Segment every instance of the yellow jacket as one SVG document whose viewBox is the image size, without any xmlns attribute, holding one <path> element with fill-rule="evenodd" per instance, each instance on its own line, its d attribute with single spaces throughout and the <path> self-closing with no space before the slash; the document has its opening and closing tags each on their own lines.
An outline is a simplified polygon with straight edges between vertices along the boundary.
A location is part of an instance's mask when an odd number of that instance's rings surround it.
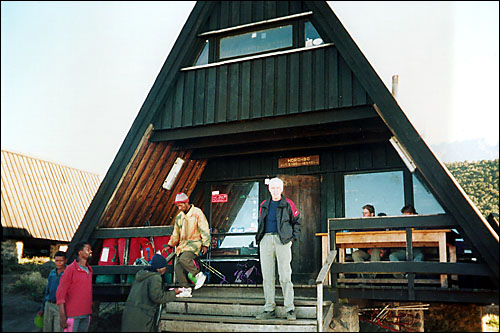
<svg viewBox="0 0 500 333">
<path fill-rule="evenodd" d="M 192 205 L 191 206 L 187 213 L 181 212 L 175 217 L 174 224 L 174 229 L 168 244 L 170 246 L 177 246 L 176 250 L 176 254 L 179 255 L 184 252 L 192 252 L 198 255 L 202 246 L 209 247 L 211 238 L 208 222 L 202 210 Z"/>
</svg>

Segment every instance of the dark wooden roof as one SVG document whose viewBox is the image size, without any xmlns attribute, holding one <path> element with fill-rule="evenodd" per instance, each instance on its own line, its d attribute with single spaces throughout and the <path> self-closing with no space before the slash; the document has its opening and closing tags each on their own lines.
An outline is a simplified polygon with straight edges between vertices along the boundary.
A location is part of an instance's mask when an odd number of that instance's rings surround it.
<svg viewBox="0 0 500 333">
<path fill-rule="evenodd" d="M 246 146 L 248 140 L 258 149 L 260 136 L 273 143 L 267 152 L 283 150 L 290 143 L 314 146 L 356 143 L 355 138 L 361 138 L 367 142 L 386 142 L 390 136 L 395 136 L 406 149 L 434 194 L 447 211 L 456 219 L 463 237 L 467 239 L 488 265 L 493 279 L 498 283 L 499 271 L 499 243 L 498 236 L 467 196 L 453 177 L 425 143 L 329 6 L 325 1 L 202 1 L 195 5 L 142 107 L 72 241 L 90 237 L 96 227 L 106 225 L 139 225 L 156 213 L 140 208 L 128 208 L 134 218 L 121 218 L 129 215 L 119 210 L 128 205 L 134 204 L 148 207 L 156 202 L 165 202 L 166 207 L 172 204 L 172 194 L 157 197 L 162 190 L 157 190 L 163 169 L 168 169 L 173 156 L 185 155 L 198 161 L 196 167 L 202 169 L 205 158 L 238 154 L 244 148 L 251 152 L 263 152 Z M 205 69 L 181 70 L 192 65 L 205 40 L 200 33 L 302 12 L 313 12 L 308 17 L 328 46 L 296 53 L 237 63 L 223 64 Z M 320 136 L 316 141 L 303 133 L 313 133 L 323 124 L 339 138 L 329 143 Z M 141 152 L 152 148 L 151 155 L 164 157 L 155 160 L 159 168 L 142 166 L 144 171 L 135 173 L 141 166 Z M 136 177 L 143 177 L 146 193 L 135 193 L 128 183 L 138 181 Z M 295 68 L 294 64 L 314 70 L 310 76 L 307 71 Z M 170 217 L 163 215 L 157 223 L 168 223 Z M 258 88 L 259 82 L 273 93 L 266 93 Z M 370 127 L 360 127 L 358 121 L 369 121 Z M 255 91 L 252 101 L 244 96 Z M 264 73 L 276 73 L 271 80 Z M 184 184 L 175 190 L 192 188 Z M 312 131 L 299 131 L 307 125 Z M 315 62 L 319 67 L 306 67 Z M 298 94 L 298 103 L 291 104 Z M 310 86 L 323 89 L 311 91 Z M 214 139 L 220 144 L 213 148 Z M 151 125 L 156 129 L 151 135 Z"/>
</svg>

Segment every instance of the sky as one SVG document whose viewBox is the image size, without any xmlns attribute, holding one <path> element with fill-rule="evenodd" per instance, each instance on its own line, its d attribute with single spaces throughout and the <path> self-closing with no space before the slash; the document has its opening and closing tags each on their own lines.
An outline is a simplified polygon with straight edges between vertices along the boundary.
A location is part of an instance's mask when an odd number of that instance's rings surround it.
<svg viewBox="0 0 500 333">
<path fill-rule="evenodd" d="M 43 1 L 37 2 L 1 1 L 1 148 L 98 174 L 103 179 L 129 130 L 195 3 L 191 1 L 129 1 L 97 2 Z M 404 112 L 428 145 L 467 140 L 483 140 L 492 146 L 499 141 L 499 2 L 467 2 L 329 1 L 330 6 L 390 91 L 394 74 L 399 76 L 397 99 Z"/>
</svg>

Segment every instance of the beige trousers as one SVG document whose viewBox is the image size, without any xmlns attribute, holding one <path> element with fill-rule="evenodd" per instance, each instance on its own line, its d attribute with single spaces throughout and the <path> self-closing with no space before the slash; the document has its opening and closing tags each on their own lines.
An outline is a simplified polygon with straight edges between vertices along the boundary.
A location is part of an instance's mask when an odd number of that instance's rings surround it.
<svg viewBox="0 0 500 333">
<path fill-rule="evenodd" d="M 265 299 L 264 311 L 271 311 L 275 310 L 275 263 L 277 259 L 278 267 L 279 279 L 284 299 L 284 303 L 285 311 L 287 312 L 294 309 L 294 294 L 293 285 L 291 279 L 291 262 L 292 256 L 291 249 L 292 241 L 286 244 L 282 244 L 278 235 L 272 234 L 265 234 L 259 245 L 260 257 L 260 261 L 263 279 L 263 287 Z"/>
</svg>

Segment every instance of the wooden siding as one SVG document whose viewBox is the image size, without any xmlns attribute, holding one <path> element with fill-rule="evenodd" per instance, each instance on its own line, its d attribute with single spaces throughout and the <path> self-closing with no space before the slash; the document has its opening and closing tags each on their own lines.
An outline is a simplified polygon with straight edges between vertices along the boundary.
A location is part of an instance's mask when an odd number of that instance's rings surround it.
<svg viewBox="0 0 500 333">
<path fill-rule="evenodd" d="M 70 242 L 81 221 L 100 184 L 100 180 L 98 175 L 35 158 L 7 151 L 1 150 L 1 218 L 4 237 L 24 237 Z"/>
<path fill-rule="evenodd" d="M 301 113 L 322 110 L 371 104 L 370 99 L 334 46 L 330 46 L 316 49 L 223 65 L 180 72 L 176 82 L 167 95 L 163 110 L 158 111 L 154 125 L 155 130 L 159 130 L 220 123 Z"/>
<path fill-rule="evenodd" d="M 216 181 L 242 179 L 263 178 L 280 174 L 294 175 L 319 174 L 324 174 L 334 172 L 349 172 L 370 171 L 404 167 L 403 163 L 395 151 L 389 143 L 380 143 L 376 144 L 359 145 L 348 147 L 337 147 L 330 149 L 325 149 L 279 153 L 275 153 L 211 159 L 208 163 L 200 181 Z M 305 166 L 293 168 L 278 169 L 278 159 L 285 157 L 315 155 L 320 154 L 320 164 L 315 166 Z"/>
<path fill-rule="evenodd" d="M 347 173 L 405 169 L 404 165 L 397 153 L 389 143 L 377 143 L 375 144 L 357 145 L 314 150 L 279 153 L 275 153 L 227 157 L 210 159 L 200 180 L 200 184 L 197 189 L 203 189 L 203 184 L 207 183 L 237 180 L 256 179 L 262 181 L 266 178 L 281 175 L 321 175 L 321 212 L 320 221 L 325 221 L 330 217 L 344 217 L 344 200 L 341 194 L 343 190 L 343 175 Z M 278 158 L 286 157 L 316 155 L 320 155 L 320 164 L 315 166 L 307 166 L 278 169 Z M 326 232 L 326 223 L 318 223 L 317 232 Z M 268 193 L 265 189 L 262 197 L 267 197 Z"/>
<path fill-rule="evenodd" d="M 221 1 L 214 7 L 204 31 L 212 31 L 245 24 L 296 14 L 309 11 L 303 2 L 297 1 Z"/>
<path fill-rule="evenodd" d="M 197 181 L 203 172 L 206 161 L 202 160 L 189 160 L 191 151 L 173 151 L 171 143 L 153 143 L 144 139 L 142 144 L 139 148 L 111 199 L 108 204 L 98 225 L 100 227 L 123 227 L 144 226 L 148 220 L 151 226 L 173 225 L 173 219 L 178 212 L 173 202 L 177 193 L 184 192 L 189 196 L 195 188 Z M 172 190 L 164 190 L 162 185 L 177 157 L 185 160 Z M 192 197 L 190 202 L 195 202 Z"/>
</svg>

